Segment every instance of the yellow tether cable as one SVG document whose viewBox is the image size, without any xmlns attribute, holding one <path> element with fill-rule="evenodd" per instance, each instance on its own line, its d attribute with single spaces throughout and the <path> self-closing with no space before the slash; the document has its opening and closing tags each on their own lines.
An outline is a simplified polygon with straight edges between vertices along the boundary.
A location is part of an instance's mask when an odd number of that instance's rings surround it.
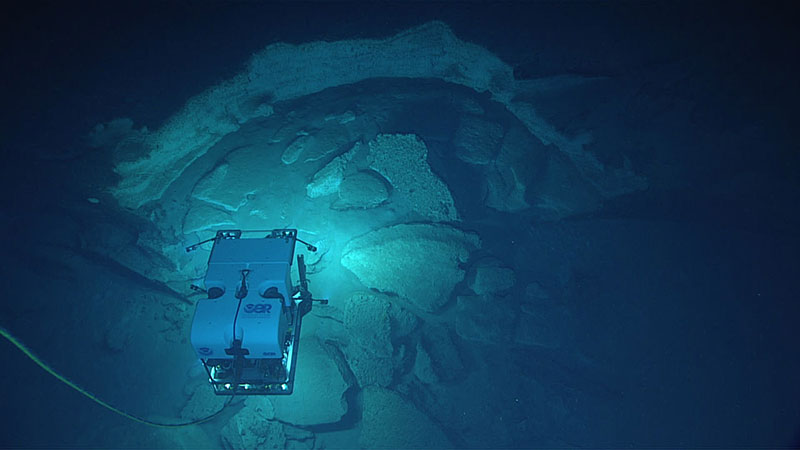
<svg viewBox="0 0 800 450">
<path fill-rule="evenodd" d="M 147 425 L 158 427 L 169 428 L 182 427 L 202 423 L 211 420 L 224 410 L 234 397 L 230 398 L 221 409 L 209 416 L 188 422 L 172 424 L 155 422 L 130 414 L 98 398 L 91 393 L 85 390 L 57 372 L 35 354 L 31 350 L 4 328 L 0 326 L 0 335 L 10 342 L 41 368 L 68 386 L 100 405 L 120 415 L 137 422 Z"/>
</svg>

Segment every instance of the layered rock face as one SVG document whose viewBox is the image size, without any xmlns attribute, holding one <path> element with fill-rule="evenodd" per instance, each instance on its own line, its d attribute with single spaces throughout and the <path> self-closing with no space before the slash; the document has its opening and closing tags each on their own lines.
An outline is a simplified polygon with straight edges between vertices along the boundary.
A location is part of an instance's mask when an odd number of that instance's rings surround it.
<svg viewBox="0 0 800 450">
<path fill-rule="evenodd" d="M 553 89 L 554 86 L 515 81 L 512 67 L 484 48 L 461 40 L 442 22 L 432 22 L 382 40 L 351 40 L 331 42 L 314 42 L 300 45 L 274 44 L 254 55 L 244 72 L 211 88 L 189 101 L 186 106 L 157 131 L 128 134 L 129 138 L 114 136 L 126 158 L 115 166 L 121 180 L 112 193 L 121 205 L 134 209 L 162 197 L 167 188 L 192 164 L 226 136 L 237 131 L 248 121 L 273 115 L 276 104 L 316 93 L 332 87 L 347 85 L 374 78 L 437 79 L 490 94 L 493 100 L 502 104 L 544 145 L 552 145 L 564 155 L 574 169 L 600 197 L 618 195 L 645 187 L 645 180 L 633 173 L 629 166 L 608 168 L 585 148 L 592 141 L 588 135 L 570 136 L 561 133 L 538 114 L 534 105 L 523 100 L 532 90 Z M 461 126 L 456 140 L 460 143 L 462 158 L 473 163 L 488 164 L 491 157 L 491 146 L 501 132 L 496 126 L 467 121 Z M 314 136 L 298 136 L 286 145 L 281 158 L 284 164 L 293 164 L 306 153 L 306 159 L 323 158 L 332 148 Z M 131 153 L 138 154 L 135 160 L 130 158 Z M 482 140 L 478 144 L 467 141 Z"/>
<path fill-rule="evenodd" d="M 153 226 L 145 233 L 114 236 L 116 261 L 177 291 L 203 276 L 210 247 L 202 247 L 194 258 L 185 254 L 185 243 L 209 238 L 216 229 L 298 228 L 302 237 L 320 248 L 315 254 L 298 247 L 308 263 L 312 291 L 331 300 L 328 306 L 315 307 L 304 327 L 294 395 L 269 399 L 249 398 L 218 432 L 225 448 L 447 448 L 454 445 L 513 446 L 515 440 L 550 426 L 542 417 L 566 417 L 569 411 L 559 391 L 541 386 L 533 375 L 522 375 L 542 401 L 521 404 L 504 389 L 516 362 L 502 355 L 567 349 L 574 327 L 573 312 L 557 291 L 532 282 L 528 261 L 535 256 L 516 248 L 517 235 L 526 235 L 531 224 L 594 210 L 605 200 L 646 186 L 627 163 L 611 169 L 586 150 L 594 143 L 590 133 L 561 131 L 537 112 L 534 93 L 592 82 L 581 77 L 558 78 L 542 84 L 514 79 L 512 68 L 486 49 L 459 39 L 444 23 L 432 22 L 383 39 L 271 45 L 255 55 L 242 73 L 201 93 L 156 131 L 136 130 L 127 121 L 96 128 L 91 142 L 116 150 L 119 184 L 111 191 L 121 206 L 136 210 Z M 220 403 L 194 384 L 182 415 L 194 419 L 217 409 Z M 491 421 L 492 442 L 485 439 L 486 411 L 505 418 L 509 408 L 509 422 Z M 109 339 L 113 348 L 123 347 L 124 339 Z M 98 224 L 92 234 L 104 236 Z"/>
</svg>

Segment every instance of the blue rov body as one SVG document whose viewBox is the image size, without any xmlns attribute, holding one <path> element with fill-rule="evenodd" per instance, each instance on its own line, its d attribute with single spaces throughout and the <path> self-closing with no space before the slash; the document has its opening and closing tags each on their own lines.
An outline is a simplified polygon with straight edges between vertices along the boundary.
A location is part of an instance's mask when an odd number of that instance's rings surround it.
<svg viewBox="0 0 800 450">
<path fill-rule="evenodd" d="M 297 256 L 298 284 L 293 286 L 291 272 L 297 242 L 304 243 L 309 251 L 317 251 L 314 246 L 298 239 L 296 229 L 275 229 L 258 238 L 242 238 L 243 233 L 258 233 L 257 231 L 219 230 L 212 239 L 187 247 L 187 251 L 195 250 L 203 243 L 213 241 L 203 288 L 193 287 L 206 293 L 208 298 L 198 300 L 191 330 L 191 342 L 207 374 L 215 393 L 219 395 L 288 395 L 293 393 L 302 319 L 311 310 L 314 300 L 325 304 L 327 300 L 315 300 L 309 291 L 303 254 Z"/>
</svg>

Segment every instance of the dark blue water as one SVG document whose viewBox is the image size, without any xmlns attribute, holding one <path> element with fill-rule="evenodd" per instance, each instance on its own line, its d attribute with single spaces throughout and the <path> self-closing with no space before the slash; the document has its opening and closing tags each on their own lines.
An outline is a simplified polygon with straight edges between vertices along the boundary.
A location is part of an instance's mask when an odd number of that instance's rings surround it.
<svg viewBox="0 0 800 450">
<path fill-rule="evenodd" d="M 599 208 L 552 222 L 520 213 L 486 221 L 484 207 L 458 200 L 475 196 L 470 172 L 446 171 L 454 118 L 441 114 L 398 116 L 396 126 L 432 137 L 430 164 L 450 185 L 467 226 L 483 233 L 486 251 L 510 255 L 519 279 L 559 291 L 575 313 L 569 348 L 588 359 L 575 358 L 553 349 L 513 349 L 494 355 L 513 374 L 503 379 L 517 396 L 537 395 L 524 381 L 529 375 L 559 388 L 570 403 L 568 417 L 534 417 L 529 407 L 507 412 L 521 424 L 536 421 L 538 428 L 496 441 L 515 448 L 572 445 L 582 447 L 788 447 L 800 445 L 800 353 L 796 328 L 800 314 L 800 210 L 800 152 L 794 136 L 798 100 L 798 17 L 789 3 L 704 2 L 594 3 L 236 3 L 183 1 L 150 3 L 41 2 L 16 5 L 3 16 L 0 38 L 2 54 L 2 226 L 6 237 L 0 270 L 6 292 L 0 302 L 0 323 L 62 372 L 117 404 L 146 408 L 138 399 L 180 390 L 177 380 L 162 380 L 150 366 L 96 364 L 99 348 L 85 343 L 118 317 L 99 300 L 81 296 L 89 288 L 149 282 L 110 262 L 83 231 L 101 221 L 134 235 L 152 226 L 104 197 L 102 213 L 86 204 L 85 199 L 117 183 L 111 155 L 86 150 L 85 136 L 96 124 L 124 116 L 153 131 L 200 91 L 240 72 L 251 55 L 271 43 L 384 37 L 433 19 L 445 21 L 461 39 L 483 45 L 511 65 L 520 81 L 568 73 L 603 79 L 579 88 L 540 94 L 531 100 L 552 125 L 570 134 L 591 130 L 597 142 L 588 149 L 603 162 L 617 166 L 625 157 L 650 180 L 648 189 L 607 200 Z M 0 386 L 4 414 L 0 434 L 1 447 L 154 447 L 167 441 L 121 437 L 148 431 L 95 405 L 32 364 L 25 356 L 3 341 Z M 108 270 L 97 275 L 66 256 L 73 250 Z M 56 297 L 37 283 L 51 278 L 72 287 Z M 442 423 L 454 445 L 470 449 L 478 445 Z M 64 321 L 80 309 L 85 322 Z"/>
</svg>

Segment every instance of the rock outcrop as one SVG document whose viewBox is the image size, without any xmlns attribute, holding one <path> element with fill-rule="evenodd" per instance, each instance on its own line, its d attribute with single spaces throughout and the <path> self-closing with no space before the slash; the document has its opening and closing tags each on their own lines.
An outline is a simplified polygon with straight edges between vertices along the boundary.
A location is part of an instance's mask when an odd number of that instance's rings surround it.
<svg viewBox="0 0 800 450">
<path fill-rule="evenodd" d="M 515 275 L 512 269 L 503 266 L 502 262 L 494 258 L 485 258 L 480 260 L 470 268 L 467 277 L 467 281 L 468 285 L 472 291 L 479 295 L 502 292 L 511 288 L 515 282 Z"/>
<path fill-rule="evenodd" d="M 368 164 L 370 168 L 383 176 L 393 187 L 396 194 L 394 201 L 406 209 L 416 212 L 429 220 L 436 222 L 458 220 L 458 216 L 451 193 L 443 181 L 432 172 L 427 161 L 428 150 L 424 143 L 416 135 L 387 135 L 383 134 L 369 142 Z"/>
<path fill-rule="evenodd" d="M 475 116 L 467 115 L 463 118 L 453 138 L 453 143 L 457 150 L 456 154 L 459 159 L 470 164 L 479 165 L 484 165 L 488 164 L 493 160 L 499 149 L 499 145 L 504 133 L 503 127 L 499 124 L 487 121 Z"/>
<path fill-rule="evenodd" d="M 296 372 L 295 385 L 293 394 L 289 396 L 277 396 L 272 400 L 276 419 L 299 426 L 307 426 L 337 423 L 349 408 L 343 393 L 350 387 L 343 377 L 336 362 L 319 341 L 307 338 L 302 341 L 297 365 L 303 369 Z"/>
<path fill-rule="evenodd" d="M 335 210 L 355 209 L 367 209 L 376 207 L 386 202 L 389 197 L 389 193 L 383 181 L 377 176 L 369 172 L 359 172 L 343 179 L 339 187 L 338 194 L 338 198 L 331 206 Z"/>
<path fill-rule="evenodd" d="M 342 265 L 354 273 L 365 286 L 384 292 L 397 294 L 410 305 L 425 311 L 436 311 L 447 302 L 455 285 L 464 279 L 465 271 L 459 266 L 468 260 L 470 252 L 481 246 L 478 237 L 449 226 L 432 224 L 421 224 L 407 225 L 403 224 L 377 230 L 352 240 L 344 247 L 341 260 Z"/>
<path fill-rule="evenodd" d="M 328 195 L 335 194 L 338 190 L 344 178 L 345 172 L 348 164 L 361 149 L 361 143 L 356 143 L 351 149 L 335 158 L 316 173 L 313 177 L 312 181 L 306 186 L 306 194 L 311 198 L 316 198 Z"/>
<path fill-rule="evenodd" d="M 452 445 L 444 433 L 431 419 L 394 391 L 377 387 L 366 387 L 363 392 L 362 418 L 363 422 L 359 442 L 362 448 L 375 449 L 399 449 L 403 448 L 432 449 L 452 448 Z"/>
<path fill-rule="evenodd" d="M 248 120 L 273 115 L 273 103 L 299 98 L 329 88 L 375 78 L 436 78 L 481 92 L 487 92 L 516 116 L 537 139 L 546 145 L 552 144 L 570 160 L 578 172 L 602 198 L 643 188 L 647 184 L 627 166 L 609 169 L 585 148 L 586 140 L 563 134 L 539 115 L 533 105 L 523 99 L 529 90 L 548 89 L 547 85 L 524 83 L 514 79 L 513 68 L 487 49 L 459 40 L 443 22 L 431 22 L 380 40 L 363 39 L 297 44 L 276 43 L 255 54 L 244 71 L 194 97 L 158 130 L 137 132 L 136 141 L 138 159 L 132 160 L 128 140 L 120 137 L 117 152 L 126 156 L 114 167 L 121 181 L 110 191 L 122 206 L 134 209 L 161 197 L 169 186 L 191 165 L 227 135 L 236 131 Z M 299 145 L 284 155 L 284 162 L 295 162 L 305 150 Z"/>
</svg>

